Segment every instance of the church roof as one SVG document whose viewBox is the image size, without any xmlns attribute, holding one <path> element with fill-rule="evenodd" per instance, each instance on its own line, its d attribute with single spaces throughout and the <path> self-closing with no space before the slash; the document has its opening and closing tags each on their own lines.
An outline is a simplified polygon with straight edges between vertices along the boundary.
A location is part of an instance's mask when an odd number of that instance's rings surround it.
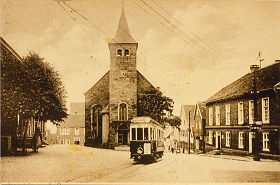
<svg viewBox="0 0 280 185">
<path fill-rule="evenodd" d="M 119 22 L 116 34 L 114 38 L 114 41 L 118 43 L 136 43 L 136 42 L 132 36 L 131 36 L 127 21 L 124 11 L 124 8 L 122 8 L 121 16 Z"/>
</svg>

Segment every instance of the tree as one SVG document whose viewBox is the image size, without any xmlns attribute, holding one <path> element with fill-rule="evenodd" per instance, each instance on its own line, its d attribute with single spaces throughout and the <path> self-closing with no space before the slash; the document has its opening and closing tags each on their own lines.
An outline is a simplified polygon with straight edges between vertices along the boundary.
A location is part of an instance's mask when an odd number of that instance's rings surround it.
<svg viewBox="0 0 280 185">
<path fill-rule="evenodd" d="M 44 122 L 49 120 L 56 124 L 62 121 L 67 117 L 66 100 L 66 92 L 59 75 L 49 63 L 45 62 L 43 58 L 39 57 L 39 55 L 34 53 L 29 53 L 22 61 L 14 58 L 13 55 L 4 51 L 1 60 L 1 118 L 2 122 L 1 127 L 1 132 L 16 137 L 18 115 L 22 121 L 24 130 L 24 137 L 26 134 L 28 120 L 32 118 Z"/>
<path fill-rule="evenodd" d="M 25 110 L 29 111 L 24 113 L 33 116 L 41 121 L 45 121 L 49 120 L 57 125 L 67 117 L 66 100 L 66 92 L 61 80 L 61 78 L 59 74 L 50 64 L 43 61 L 44 59 L 37 54 L 33 53 L 29 53 L 23 60 L 23 66 L 25 73 L 25 84 L 24 88 L 25 92 L 28 91 L 23 106 Z"/>
<path fill-rule="evenodd" d="M 173 110 L 174 101 L 170 98 L 165 96 L 163 96 L 162 92 L 159 89 L 155 90 L 147 91 L 139 95 L 138 100 L 138 106 L 137 108 L 138 112 L 138 116 L 148 116 L 157 121 L 161 123 L 167 122 L 173 126 L 179 127 L 180 123 L 180 118 L 177 117 L 172 114 Z"/>
</svg>

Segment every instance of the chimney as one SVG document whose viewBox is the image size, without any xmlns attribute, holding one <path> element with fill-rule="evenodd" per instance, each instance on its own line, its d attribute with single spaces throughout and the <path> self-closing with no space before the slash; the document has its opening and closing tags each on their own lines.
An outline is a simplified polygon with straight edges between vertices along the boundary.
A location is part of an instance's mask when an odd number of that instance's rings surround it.
<svg viewBox="0 0 280 185">
<path fill-rule="evenodd" d="M 250 71 L 253 72 L 257 71 L 260 67 L 259 65 L 251 65 L 250 67 Z"/>
<path fill-rule="evenodd" d="M 280 60 L 275 60 L 275 63 L 280 63 Z"/>
</svg>

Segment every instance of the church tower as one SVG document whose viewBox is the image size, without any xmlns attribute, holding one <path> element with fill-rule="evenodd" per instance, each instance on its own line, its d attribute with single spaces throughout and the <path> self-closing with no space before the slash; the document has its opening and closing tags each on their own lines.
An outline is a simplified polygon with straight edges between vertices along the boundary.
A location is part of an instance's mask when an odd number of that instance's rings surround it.
<svg viewBox="0 0 280 185">
<path fill-rule="evenodd" d="M 113 40 L 109 43 L 110 57 L 109 89 L 109 114 L 110 120 L 109 143 L 117 145 L 122 145 L 129 144 L 129 122 L 133 117 L 137 116 L 137 78 L 136 59 L 136 55 L 138 44 L 133 38 L 130 33 L 128 25 L 124 11 L 123 7 L 122 9 L 121 16 L 119 22 L 116 34 Z"/>
</svg>

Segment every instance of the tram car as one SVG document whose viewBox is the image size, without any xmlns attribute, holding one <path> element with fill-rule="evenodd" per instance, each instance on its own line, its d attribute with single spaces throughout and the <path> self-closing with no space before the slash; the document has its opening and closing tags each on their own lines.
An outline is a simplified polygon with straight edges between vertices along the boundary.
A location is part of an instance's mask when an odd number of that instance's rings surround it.
<svg viewBox="0 0 280 185">
<path fill-rule="evenodd" d="M 164 150 L 164 135 L 163 128 L 159 123 L 152 119 L 148 117 L 137 117 L 132 120 L 132 122 L 130 125 L 130 157 L 134 159 L 134 161 L 141 161 L 139 160 L 147 161 L 151 161 L 155 162 L 158 158 L 162 158 Z"/>
</svg>

